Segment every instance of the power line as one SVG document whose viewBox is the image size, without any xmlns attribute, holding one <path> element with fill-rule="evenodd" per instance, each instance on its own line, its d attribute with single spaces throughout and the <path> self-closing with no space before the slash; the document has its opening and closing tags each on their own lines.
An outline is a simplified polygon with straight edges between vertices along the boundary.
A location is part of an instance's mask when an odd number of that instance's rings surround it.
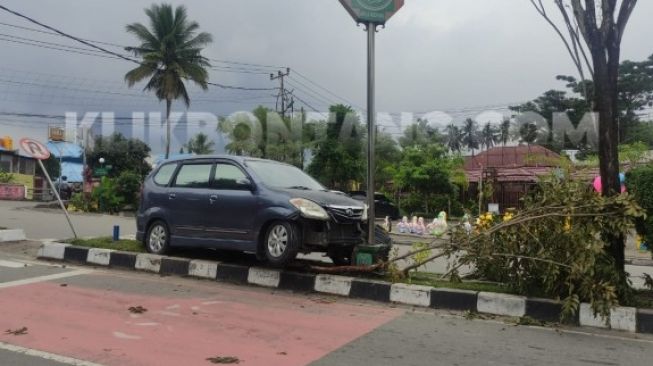
<svg viewBox="0 0 653 366">
<path fill-rule="evenodd" d="M 83 39 L 76 37 L 61 31 L 57 29 L 42 23 L 30 17 L 20 13 L 12 10 L 0 4 L 0 9 L 4 10 L 14 15 L 25 19 L 30 22 L 38 25 L 49 30 L 57 33 L 63 36 L 71 39 L 95 49 L 99 50 L 110 55 L 117 57 L 130 62 L 136 63 L 140 65 L 141 63 L 136 60 L 108 50 L 102 47 L 96 45 Z"/>
<path fill-rule="evenodd" d="M 299 76 L 304 79 L 308 82 L 321 89 L 336 98 L 344 102 L 345 103 L 358 108 L 364 111 L 367 109 L 362 107 L 361 106 L 351 102 L 323 86 L 312 80 L 300 72 L 295 69 L 294 68 L 295 73 Z"/>
<path fill-rule="evenodd" d="M 140 61 L 134 59 L 106 49 L 102 47 L 98 46 L 93 43 L 66 33 L 55 28 L 42 23 L 30 17 L 10 9 L 0 4 L 0 9 L 22 18 L 30 22 L 38 25 L 56 33 L 62 36 L 76 41 L 90 47 L 98 50 L 115 57 L 137 64 L 142 65 Z M 226 89 L 249 90 L 275 90 L 268 88 L 253 88 L 237 87 L 215 83 L 209 83 L 207 84 L 217 86 Z"/>
</svg>

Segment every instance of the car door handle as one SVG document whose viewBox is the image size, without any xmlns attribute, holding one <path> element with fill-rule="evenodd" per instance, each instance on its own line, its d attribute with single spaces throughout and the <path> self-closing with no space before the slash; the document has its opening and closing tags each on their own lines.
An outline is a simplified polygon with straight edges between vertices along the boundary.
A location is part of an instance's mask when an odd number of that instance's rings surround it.
<svg viewBox="0 0 653 366">
<path fill-rule="evenodd" d="M 210 195 L 209 198 L 210 203 L 212 204 L 216 201 L 218 200 L 218 196 L 216 195 Z"/>
<path fill-rule="evenodd" d="M 170 195 L 169 193 L 169 198 L 170 200 L 174 200 L 176 198 L 176 194 L 172 193 Z"/>
</svg>

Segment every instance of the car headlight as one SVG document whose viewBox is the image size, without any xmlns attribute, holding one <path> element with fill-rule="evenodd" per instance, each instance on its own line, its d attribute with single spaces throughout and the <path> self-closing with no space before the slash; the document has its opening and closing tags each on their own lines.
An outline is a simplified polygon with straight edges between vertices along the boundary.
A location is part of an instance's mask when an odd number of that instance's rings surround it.
<svg viewBox="0 0 653 366">
<path fill-rule="evenodd" d="M 321 206 L 314 202 L 306 199 L 300 198 L 295 198 L 290 200 L 290 203 L 299 210 L 303 216 L 310 219 L 325 220 L 329 220 L 329 215 Z"/>
<path fill-rule="evenodd" d="M 368 219 L 368 212 L 369 206 L 366 204 L 365 204 L 361 220 L 363 221 L 367 221 Z"/>
</svg>

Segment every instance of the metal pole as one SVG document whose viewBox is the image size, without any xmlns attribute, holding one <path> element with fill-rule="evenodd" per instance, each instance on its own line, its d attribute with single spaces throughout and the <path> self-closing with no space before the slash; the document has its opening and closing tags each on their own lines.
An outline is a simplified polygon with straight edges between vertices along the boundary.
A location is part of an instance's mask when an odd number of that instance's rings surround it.
<svg viewBox="0 0 653 366">
<path fill-rule="evenodd" d="M 61 199 L 59 194 L 55 188 L 53 183 L 50 177 L 41 160 L 37 159 L 40 167 L 56 197 L 59 203 L 62 210 L 63 210 L 69 225 L 73 233 L 75 239 L 77 239 L 77 235 L 70 217 Z"/>
<path fill-rule="evenodd" d="M 375 244 L 375 186 L 374 182 L 375 166 L 375 141 L 376 137 L 375 120 L 375 39 L 376 25 L 371 22 L 367 24 L 368 42 L 368 98 L 367 102 L 368 136 L 368 161 L 367 184 L 368 218 L 369 222 L 368 227 L 368 243 L 371 245 Z"/>
</svg>

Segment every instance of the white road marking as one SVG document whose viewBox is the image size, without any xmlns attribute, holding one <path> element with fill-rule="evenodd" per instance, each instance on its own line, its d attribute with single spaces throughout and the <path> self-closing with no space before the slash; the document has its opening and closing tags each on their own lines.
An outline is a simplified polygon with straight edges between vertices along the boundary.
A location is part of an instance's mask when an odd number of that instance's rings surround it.
<svg viewBox="0 0 653 366">
<path fill-rule="evenodd" d="M 159 324 L 160 323 L 152 322 L 145 322 L 143 323 L 135 323 L 136 326 L 158 326 Z"/>
<path fill-rule="evenodd" d="M 81 366 L 103 366 L 96 363 L 90 362 L 46 352 L 12 345 L 0 341 L 0 349 L 8 351 L 22 354 L 43 359 L 57 362 L 68 365 Z"/>
<path fill-rule="evenodd" d="M 43 282 L 82 275 L 92 273 L 92 270 L 74 270 L 74 271 L 37 277 L 8 282 L 4 283 L 0 283 L 0 289 L 25 285 Z"/>
<path fill-rule="evenodd" d="M 202 305 L 214 305 L 224 303 L 221 301 L 205 301 L 207 302 L 202 302 Z"/>
<path fill-rule="evenodd" d="M 113 332 L 114 337 L 121 339 L 130 340 L 140 340 L 141 338 L 140 336 L 130 335 L 120 332 Z"/>
<path fill-rule="evenodd" d="M 0 267 L 11 268 L 22 268 L 27 266 L 27 264 L 19 262 L 10 261 L 4 260 L 0 260 Z"/>
</svg>

